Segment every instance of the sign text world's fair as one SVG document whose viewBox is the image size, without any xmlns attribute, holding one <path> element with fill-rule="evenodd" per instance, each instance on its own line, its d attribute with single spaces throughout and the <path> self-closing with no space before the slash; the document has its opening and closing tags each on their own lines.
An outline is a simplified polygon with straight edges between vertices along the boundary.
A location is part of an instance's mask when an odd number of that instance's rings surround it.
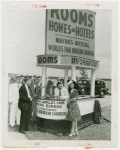
<svg viewBox="0 0 120 150">
<path fill-rule="evenodd" d="M 91 59 L 94 59 L 95 53 L 94 54 L 95 48 L 95 12 L 89 10 L 85 10 L 81 9 L 82 10 L 68 9 L 49 9 L 47 10 L 46 11 L 46 54 L 52 54 L 67 55 L 78 56 Z"/>
</svg>

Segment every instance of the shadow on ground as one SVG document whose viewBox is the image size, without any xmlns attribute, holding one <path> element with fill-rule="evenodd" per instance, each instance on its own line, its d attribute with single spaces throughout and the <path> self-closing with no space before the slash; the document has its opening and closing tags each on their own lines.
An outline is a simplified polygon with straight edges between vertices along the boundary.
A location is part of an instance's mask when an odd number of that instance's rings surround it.
<svg viewBox="0 0 120 150">
<path fill-rule="evenodd" d="M 65 134 L 61 136 L 57 135 L 59 134 L 53 134 L 49 133 L 39 132 L 35 129 L 34 124 L 31 124 L 30 129 L 32 130 L 28 132 L 26 132 L 26 137 L 30 140 L 111 140 L 111 123 L 103 119 L 101 120 L 101 124 L 94 124 L 87 127 L 83 129 L 79 130 L 79 134 L 76 136 L 70 137 L 66 134 Z M 102 114 L 107 120 L 111 120 L 111 111 L 110 107 L 106 107 L 108 108 L 103 108 L 102 111 L 103 113 Z"/>
<path fill-rule="evenodd" d="M 30 131 L 27 131 L 25 134 L 26 138 L 29 140 L 111 140 L 111 123 L 106 121 L 107 120 L 102 119 L 101 122 L 101 124 L 94 124 L 87 127 L 83 129 L 79 130 L 79 134 L 76 136 L 69 137 L 67 134 L 65 134 L 61 136 L 57 134 L 46 133 L 44 132 L 37 131 L 35 124 L 31 122 L 30 125 Z M 105 107 L 103 108 L 102 109 L 102 114 L 106 119 L 111 121 L 111 108 L 109 107 Z M 12 129 L 9 125 L 8 127 L 8 131 L 11 132 L 15 132 L 13 133 L 17 132 L 18 134 L 19 130 L 19 128 L 20 127 L 16 126 L 13 128 Z"/>
</svg>

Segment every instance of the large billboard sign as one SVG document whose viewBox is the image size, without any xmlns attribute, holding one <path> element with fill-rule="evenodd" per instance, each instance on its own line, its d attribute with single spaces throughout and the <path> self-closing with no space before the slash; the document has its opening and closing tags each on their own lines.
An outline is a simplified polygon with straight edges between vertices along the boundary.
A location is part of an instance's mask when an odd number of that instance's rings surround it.
<svg viewBox="0 0 120 150">
<path fill-rule="evenodd" d="M 46 44 L 45 42 L 46 50 L 46 54 L 51 54 L 66 55 L 77 56 L 90 59 L 94 59 L 95 55 L 95 12 L 89 10 L 81 9 L 49 9 L 47 10 L 46 11 Z"/>
</svg>

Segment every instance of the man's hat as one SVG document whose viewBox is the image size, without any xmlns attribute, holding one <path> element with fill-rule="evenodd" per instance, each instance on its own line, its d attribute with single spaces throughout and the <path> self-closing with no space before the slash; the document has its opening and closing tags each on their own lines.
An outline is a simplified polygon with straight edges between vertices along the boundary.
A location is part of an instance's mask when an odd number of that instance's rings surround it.
<svg viewBox="0 0 120 150">
<path fill-rule="evenodd" d="M 63 84 L 62 85 L 64 84 L 60 81 L 58 81 L 57 83 L 57 87 L 59 84 Z"/>
<path fill-rule="evenodd" d="M 15 78 L 23 77 L 21 75 L 16 75 Z"/>
<path fill-rule="evenodd" d="M 37 76 L 38 80 L 39 79 L 43 78 L 41 76 Z"/>
<path fill-rule="evenodd" d="M 50 80 L 49 79 L 48 84 L 52 84 L 54 83 Z"/>
<path fill-rule="evenodd" d="M 33 78 L 36 79 L 38 77 L 35 75 L 33 75 Z"/>
<path fill-rule="evenodd" d="M 17 82 L 14 80 L 16 79 L 12 77 L 10 80 L 10 82 Z"/>
<path fill-rule="evenodd" d="M 30 76 L 26 76 L 24 79 L 25 82 L 29 80 L 31 80 Z"/>
<path fill-rule="evenodd" d="M 24 75 L 23 77 L 22 75 L 22 79 L 25 79 Z"/>
<path fill-rule="evenodd" d="M 28 75 L 26 76 L 24 77 L 27 78 L 25 77 L 30 78 L 31 80 L 32 76 Z"/>
</svg>

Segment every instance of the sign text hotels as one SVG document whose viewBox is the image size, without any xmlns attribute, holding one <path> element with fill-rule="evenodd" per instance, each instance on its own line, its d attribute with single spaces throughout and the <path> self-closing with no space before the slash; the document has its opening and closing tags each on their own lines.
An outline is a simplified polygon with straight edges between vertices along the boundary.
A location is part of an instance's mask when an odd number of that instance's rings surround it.
<svg viewBox="0 0 120 150">
<path fill-rule="evenodd" d="M 94 59 L 95 41 L 95 12 L 88 10 L 80 10 L 70 9 L 72 10 L 66 9 L 48 9 L 46 13 L 46 33 L 47 31 L 46 38 L 46 54 L 52 54 L 67 55 L 78 56 L 91 59 Z"/>
</svg>

